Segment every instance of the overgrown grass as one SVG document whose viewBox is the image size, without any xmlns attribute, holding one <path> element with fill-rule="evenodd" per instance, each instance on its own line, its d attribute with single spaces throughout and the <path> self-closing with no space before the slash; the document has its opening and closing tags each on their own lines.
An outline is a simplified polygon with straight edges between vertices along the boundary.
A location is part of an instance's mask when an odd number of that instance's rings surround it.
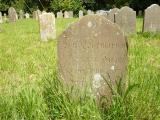
<svg viewBox="0 0 160 120">
<path fill-rule="evenodd" d="M 13 23 L 2 24 L 1 26 L 2 32 L 0 32 L 0 62 L 1 66 L 0 73 L 0 119 L 3 120 L 71 120 L 160 120 L 160 34 L 146 33 L 141 33 L 142 19 L 138 17 L 137 22 L 137 29 L 138 33 L 133 35 L 129 36 L 129 61 L 127 79 L 128 87 L 124 95 L 118 94 L 118 91 L 113 97 L 113 102 L 109 108 L 107 105 L 97 106 L 93 97 L 87 92 L 76 94 L 76 99 L 69 95 L 69 91 L 65 91 L 62 86 L 57 77 L 57 61 L 56 40 L 48 42 L 41 42 L 39 36 L 38 22 L 30 19 L 24 20 Z M 56 21 L 57 31 L 58 36 L 71 23 L 76 21 L 77 19 L 60 19 Z"/>
</svg>

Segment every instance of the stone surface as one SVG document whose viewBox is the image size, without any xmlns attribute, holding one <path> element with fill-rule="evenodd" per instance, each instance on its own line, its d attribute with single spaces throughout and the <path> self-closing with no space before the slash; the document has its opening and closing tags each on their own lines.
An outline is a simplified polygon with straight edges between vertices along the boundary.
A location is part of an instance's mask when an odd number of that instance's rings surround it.
<svg viewBox="0 0 160 120">
<path fill-rule="evenodd" d="M 79 18 L 82 18 L 83 16 L 83 11 L 81 9 L 79 12 Z"/>
<path fill-rule="evenodd" d="M 0 23 L 3 23 L 3 19 L 1 11 L 0 14 Z"/>
<path fill-rule="evenodd" d="M 57 18 L 63 18 L 63 14 L 61 10 L 60 12 L 57 12 Z"/>
<path fill-rule="evenodd" d="M 131 34 L 136 32 L 136 13 L 137 12 L 133 11 L 134 10 L 126 6 L 124 7 L 123 7 L 119 10 L 120 11 L 116 13 L 115 16 L 115 24 L 116 22 L 125 33 L 126 35 Z"/>
<path fill-rule="evenodd" d="M 8 11 L 9 22 L 16 22 L 16 21 L 18 18 L 18 16 L 15 9 L 12 7 L 10 7 Z"/>
<path fill-rule="evenodd" d="M 70 15 L 68 11 L 65 11 L 64 14 L 64 18 L 70 18 Z"/>
<path fill-rule="evenodd" d="M 109 88 L 106 81 L 114 85 L 119 79 L 124 77 L 127 65 L 128 58 L 127 55 L 128 52 L 127 47 L 127 41 L 123 33 L 117 25 L 111 22 L 105 18 L 101 16 L 97 15 L 88 15 L 83 17 L 77 22 L 73 24 L 65 31 L 61 35 L 58 40 L 58 63 L 59 67 L 60 77 L 65 86 L 71 87 L 73 86 L 81 89 L 87 85 L 88 83 L 91 84 L 92 91 L 96 97 L 100 98 L 98 97 L 105 95 L 110 95 Z"/>
<path fill-rule="evenodd" d="M 145 15 L 144 19 L 143 32 L 160 32 L 160 6 L 156 4 L 154 4 L 152 5 L 145 10 Z"/>
<path fill-rule="evenodd" d="M 41 15 L 41 11 L 39 10 L 37 10 L 33 12 L 33 18 L 37 20 L 39 19 L 39 15 Z"/>
<path fill-rule="evenodd" d="M 4 19 L 3 17 L 4 22 L 7 22 L 8 21 L 6 13 L 4 13 Z"/>
<path fill-rule="evenodd" d="M 30 17 L 29 13 L 26 13 L 25 16 L 26 19 L 29 19 Z"/>
<path fill-rule="evenodd" d="M 69 11 L 69 18 L 73 18 L 73 11 Z"/>
<path fill-rule="evenodd" d="M 95 13 L 91 10 L 87 10 L 87 15 L 93 15 Z"/>
<path fill-rule="evenodd" d="M 111 22 L 115 22 L 115 13 L 116 13 L 120 10 L 118 8 L 115 8 L 111 9 L 108 13 L 108 18 Z"/>
<path fill-rule="evenodd" d="M 40 31 L 41 40 L 43 41 L 47 41 L 51 39 L 55 39 L 56 38 L 56 34 L 55 21 L 55 15 L 52 13 L 44 13 L 39 16 Z"/>
<path fill-rule="evenodd" d="M 19 19 L 23 19 L 24 18 L 24 14 L 23 10 L 20 10 L 19 13 Z"/>
</svg>

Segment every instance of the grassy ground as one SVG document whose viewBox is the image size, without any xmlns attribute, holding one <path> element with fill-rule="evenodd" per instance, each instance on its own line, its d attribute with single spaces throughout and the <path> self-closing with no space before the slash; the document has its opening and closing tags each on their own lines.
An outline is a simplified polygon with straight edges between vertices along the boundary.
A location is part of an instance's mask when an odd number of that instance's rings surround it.
<svg viewBox="0 0 160 120">
<path fill-rule="evenodd" d="M 129 84 L 124 96 L 119 95 L 115 95 L 111 106 L 96 106 L 94 98 L 87 94 L 84 94 L 76 99 L 72 99 L 66 91 L 65 92 L 57 79 L 57 64 L 56 41 L 45 42 L 41 42 L 39 36 L 38 23 L 32 19 L 19 21 L 15 23 L 9 23 L 0 25 L 2 32 L 0 32 L 0 70 L 0 120 L 71 120 L 160 120 L 160 34 L 141 33 L 142 19 L 138 17 L 137 22 L 137 34 L 129 36 L 129 60 L 127 80 L 128 84 Z M 61 19 L 56 21 L 57 31 L 58 36 L 72 22 L 76 21 L 76 19 L 61 20 Z"/>
</svg>

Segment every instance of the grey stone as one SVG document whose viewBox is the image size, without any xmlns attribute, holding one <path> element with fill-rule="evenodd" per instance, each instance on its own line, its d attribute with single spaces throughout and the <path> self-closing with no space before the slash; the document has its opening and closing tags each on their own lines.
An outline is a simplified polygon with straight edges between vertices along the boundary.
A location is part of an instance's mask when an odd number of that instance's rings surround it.
<svg viewBox="0 0 160 120">
<path fill-rule="evenodd" d="M 145 10 L 145 15 L 144 19 L 143 32 L 160 32 L 160 6 L 156 4 L 154 4 L 152 5 Z"/>
<path fill-rule="evenodd" d="M 128 51 L 127 48 L 127 41 L 123 33 L 117 25 L 111 22 L 105 18 L 101 16 L 97 15 L 88 15 L 83 17 L 77 22 L 73 24 L 65 31 L 61 34 L 58 40 L 58 62 L 59 74 L 63 84 L 67 87 L 79 88 L 80 90 L 84 87 L 89 84 L 94 95 L 98 98 L 102 96 L 110 96 L 111 92 L 108 86 L 106 80 L 114 86 L 121 78 L 124 78 L 127 66 L 128 57 L 127 56 Z"/>
<path fill-rule="evenodd" d="M 33 18 L 37 20 L 39 19 L 39 15 L 41 15 L 41 11 L 39 10 L 37 10 L 33 12 Z"/>
<path fill-rule="evenodd" d="M 92 10 L 88 10 L 87 13 L 87 15 L 93 15 L 94 13 Z"/>
<path fill-rule="evenodd" d="M 115 22 L 115 13 L 116 13 L 120 10 L 118 8 L 115 8 L 111 9 L 108 13 L 108 18 L 111 22 Z"/>
<path fill-rule="evenodd" d="M 9 22 L 16 22 L 18 20 L 18 16 L 16 10 L 12 7 L 10 7 L 8 11 L 9 18 Z"/>
<path fill-rule="evenodd" d="M 51 39 L 55 39 L 56 38 L 56 34 L 55 19 L 55 15 L 52 13 L 44 13 L 40 15 L 39 16 L 39 20 L 40 28 L 40 32 L 41 40 L 43 41 L 47 41 Z"/>
<path fill-rule="evenodd" d="M 82 18 L 83 16 L 83 11 L 81 9 L 79 12 L 79 18 Z"/>
<path fill-rule="evenodd" d="M 19 13 L 19 19 L 23 19 L 24 18 L 24 14 L 23 10 L 20 10 Z"/>
<path fill-rule="evenodd" d="M 131 34 L 136 32 L 136 12 L 132 9 L 126 6 L 124 7 L 123 7 L 119 10 L 120 11 L 116 13 L 115 16 L 115 24 L 116 22 L 125 33 L 126 35 Z"/>
<path fill-rule="evenodd" d="M 25 16 L 26 19 L 29 19 L 30 17 L 29 13 L 26 13 Z"/>
<path fill-rule="evenodd" d="M 57 18 L 63 18 L 63 14 L 61 10 L 60 12 L 57 12 Z"/>
<path fill-rule="evenodd" d="M 0 14 L 0 23 L 3 23 L 3 19 L 1 11 Z"/>
<path fill-rule="evenodd" d="M 64 14 L 64 18 L 70 18 L 70 15 L 68 11 L 65 11 Z"/>
</svg>

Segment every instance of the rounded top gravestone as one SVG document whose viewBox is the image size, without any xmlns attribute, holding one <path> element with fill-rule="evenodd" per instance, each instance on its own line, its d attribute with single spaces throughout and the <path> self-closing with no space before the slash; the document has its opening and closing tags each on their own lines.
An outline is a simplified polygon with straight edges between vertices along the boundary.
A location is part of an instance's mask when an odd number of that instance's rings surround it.
<svg viewBox="0 0 160 120">
<path fill-rule="evenodd" d="M 152 5 L 145 10 L 145 14 L 143 26 L 143 32 L 160 32 L 160 6 L 156 4 L 154 4 Z"/>
<path fill-rule="evenodd" d="M 71 86 L 83 88 L 86 84 L 90 83 L 92 88 L 93 92 L 96 96 L 107 95 L 109 94 L 107 85 L 106 80 L 113 84 L 124 76 L 126 69 L 128 59 L 127 54 L 128 50 L 127 49 L 127 43 L 124 34 L 119 27 L 102 16 L 96 15 L 89 15 L 85 16 L 77 22 L 73 24 L 65 31 L 63 33 L 59 38 L 58 43 L 58 61 L 60 76 L 63 83 L 67 86 Z"/>
<path fill-rule="evenodd" d="M 16 21 L 18 18 L 18 16 L 15 9 L 12 7 L 10 7 L 8 11 L 9 19 L 10 22 L 16 22 Z"/>
</svg>

